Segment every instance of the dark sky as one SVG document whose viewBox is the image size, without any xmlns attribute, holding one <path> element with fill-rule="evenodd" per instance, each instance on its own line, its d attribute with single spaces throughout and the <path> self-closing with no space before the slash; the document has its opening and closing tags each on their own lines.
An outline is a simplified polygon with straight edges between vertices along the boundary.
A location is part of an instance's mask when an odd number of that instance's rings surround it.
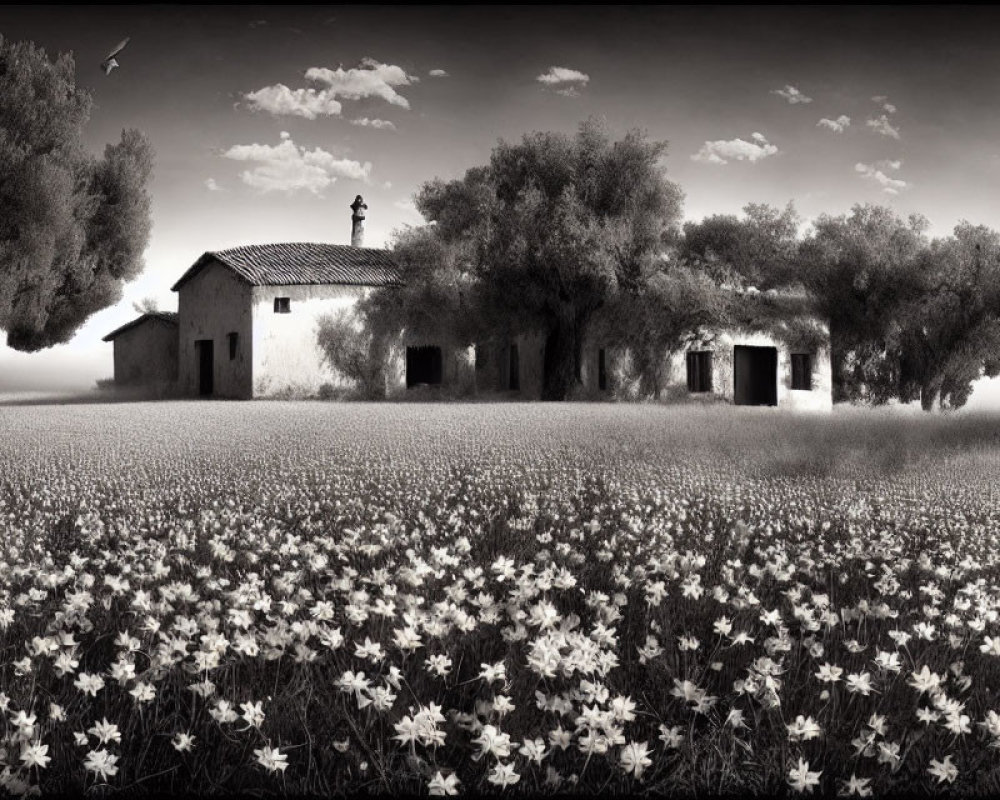
<svg viewBox="0 0 1000 800">
<path fill-rule="evenodd" d="M 177 305 L 169 286 L 203 251 L 253 242 L 308 240 L 348 242 L 350 201 L 360 192 L 369 204 L 368 245 L 385 245 L 396 227 L 421 222 L 409 199 L 422 181 L 453 177 L 486 160 L 498 138 L 515 139 L 532 130 L 572 131 L 590 115 L 604 116 L 616 134 L 636 126 L 669 143 L 667 171 L 685 191 L 685 218 L 737 212 L 748 202 L 794 205 L 807 222 L 822 213 L 844 213 L 857 202 L 878 202 L 929 217 L 934 235 L 946 235 L 961 218 L 1000 227 L 1000 11 L 976 6 L 794 7 L 401 7 L 361 5 L 329 6 L 0 7 L 0 35 L 15 40 L 30 39 L 51 53 L 73 51 L 79 84 L 93 91 L 95 105 L 86 136 L 95 153 L 128 126 L 147 132 L 158 154 L 154 184 L 154 229 L 143 276 L 126 288 L 123 303 L 94 317 L 72 343 L 29 358 L 0 349 L 0 374 L 30 374 L 73 360 L 86 384 L 111 373 L 111 347 L 99 338 L 132 316 L 132 301 L 154 295 L 166 309 Z M 108 50 L 126 35 L 132 38 L 109 77 L 97 69 Z"/>
</svg>

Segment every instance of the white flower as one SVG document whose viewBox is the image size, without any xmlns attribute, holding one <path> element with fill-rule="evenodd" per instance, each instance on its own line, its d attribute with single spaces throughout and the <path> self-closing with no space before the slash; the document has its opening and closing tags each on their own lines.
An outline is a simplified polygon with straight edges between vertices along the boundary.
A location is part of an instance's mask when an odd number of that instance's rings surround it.
<svg viewBox="0 0 1000 800">
<path fill-rule="evenodd" d="M 116 764 L 118 760 L 118 756 L 113 755 L 104 749 L 89 751 L 84 762 L 85 769 L 98 775 L 104 780 L 117 774 L 118 770 Z"/>
<path fill-rule="evenodd" d="M 497 785 L 502 788 L 518 783 L 520 779 L 520 775 L 515 771 L 513 763 L 505 764 L 498 762 L 490 773 L 488 778 L 489 782 Z"/>
<path fill-rule="evenodd" d="M 429 794 L 432 796 L 452 796 L 458 794 L 458 786 L 460 782 L 454 773 L 444 777 L 438 770 L 428 783 Z"/>
<path fill-rule="evenodd" d="M 958 769 L 951 761 L 951 754 L 945 756 L 943 760 L 931 759 L 930 766 L 927 770 L 928 773 L 937 778 L 939 784 L 945 782 L 952 783 L 957 777 L 959 773 Z"/>
<path fill-rule="evenodd" d="M 47 755 L 49 746 L 38 741 L 29 744 L 24 742 L 20 755 L 21 762 L 28 768 L 34 767 L 45 768 L 51 760 L 51 757 Z"/>
<path fill-rule="evenodd" d="M 95 723 L 92 727 L 88 729 L 88 732 L 97 738 L 100 744 L 106 744 L 109 742 L 121 742 L 121 734 L 117 725 L 108 721 L 105 716 L 101 722 Z"/>
<path fill-rule="evenodd" d="M 182 752 L 190 751 L 194 747 L 194 742 L 196 737 L 187 733 L 178 732 L 172 740 L 172 744 L 175 750 Z"/>
<path fill-rule="evenodd" d="M 643 773 L 646 768 L 652 765 L 652 761 L 648 756 L 649 752 L 648 743 L 643 742 L 639 743 L 630 743 L 624 746 L 620 755 L 620 765 L 626 774 L 633 774 L 637 779 L 641 779 Z"/>
<path fill-rule="evenodd" d="M 485 755 L 490 754 L 499 759 L 509 757 L 510 753 L 511 742 L 509 734 L 499 731 L 494 725 L 485 725 L 477 738 L 472 742 L 479 747 L 479 752 L 472 757 L 477 761 Z"/>
<path fill-rule="evenodd" d="M 822 771 L 813 772 L 809 770 L 809 763 L 800 757 L 797 766 L 789 771 L 787 781 L 791 788 L 800 793 L 806 791 L 811 792 L 814 787 L 819 785 L 819 779 Z"/>
<path fill-rule="evenodd" d="M 287 760 L 287 755 L 281 754 L 277 748 L 272 749 L 269 745 L 265 745 L 263 748 L 254 750 L 254 754 L 257 758 L 257 763 L 262 766 L 269 772 L 285 771 L 288 765 Z"/>
</svg>

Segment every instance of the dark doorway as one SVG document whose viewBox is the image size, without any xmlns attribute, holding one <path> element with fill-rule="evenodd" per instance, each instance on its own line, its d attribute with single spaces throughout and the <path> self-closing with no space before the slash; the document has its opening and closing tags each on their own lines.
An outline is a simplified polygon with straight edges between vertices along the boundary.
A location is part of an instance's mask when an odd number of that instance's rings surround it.
<svg viewBox="0 0 1000 800">
<path fill-rule="evenodd" d="M 442 353 L 440 347 L 432 346 L 424 346 L 422 347 L 407 347 L 406 354 L 406 387 L 411 388 L 421 384 L 438 385 L 442 383 Z"/>
<path fill-rule="evenodd" d="M 198 364 L 198 376 L 199 396 L 209 396 L 213 394 L 214 388 L 213 380 L 214 376 L 214 355 L 213 340 L 195 340 Z"/>
<path fill-rule="evenodd" d="M 600 348 L 598 352 L 598 391 L 607 391 L 606 352 L 604 348 Z"/>
<path fill-rule="evenodd" d="M 520 387 L 519 374 L 519 352 L 517 344 L 511 344 L 509 350 L 509 374 L 508 389 L 515 391 L 519 391 Z"/>
<path fill-rule="evenodd" d="M 754 405 L 777 406 L 777 348 L 771 347 L 735 346 L 734 351 L 734 402 L 738 405 Z"/>
</svg>

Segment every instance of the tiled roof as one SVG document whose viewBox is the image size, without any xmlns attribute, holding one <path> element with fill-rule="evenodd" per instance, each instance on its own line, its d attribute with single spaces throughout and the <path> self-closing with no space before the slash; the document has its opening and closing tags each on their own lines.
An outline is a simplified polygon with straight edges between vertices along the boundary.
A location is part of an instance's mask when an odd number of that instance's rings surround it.
<svg viewBox="0 0 1000 800">
<path fill-rule="evenodd" d="M 116 329 L 102 338 L 102 341 L 108 342 L 111 341 L 124 332 L 148 320 L 156 320 L 168 323 L 174 325 L 178 325 L 178 314 L 175 312 L 164 312 L 159 311 L 146 313 L 124 325 Z"/>
<path fill-rule="evenodd" d="M 387 250 L 318 243 L 283 243 L 279 244 L 251 245 L 205 253 L 171 288 L 176 291 L 212 259 L 216 259 L 252 285 L 296 285 L 319 284 L 374 286 L 396 285 L 400 282 L 394 261 Z"/>
</svg>

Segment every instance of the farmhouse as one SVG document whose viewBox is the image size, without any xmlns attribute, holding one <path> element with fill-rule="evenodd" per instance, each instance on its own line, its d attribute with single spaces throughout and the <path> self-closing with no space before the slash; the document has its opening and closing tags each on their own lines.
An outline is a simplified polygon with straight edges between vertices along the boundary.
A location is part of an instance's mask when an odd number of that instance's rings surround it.
<svg viewBox="0 0 1000 800">
<path fill-rule="evenodd" d="M 324 362 L 316 336 L 319 317 L 350 308 L 374 289 L 398 284 L 394 263 L 386 250 L 363 247 L 363 227 L 366 206 L 359 195 L 352 206 L 352 244 L 348 246 L 318 243 L 293 243 L 245 246 L 203 254 L 171 288 L 178 293 L 178 392 L 183 395 L 212 396 L 236 398 L 316 394 L 322 386 L 344 382 Z"/>
<path fill-rule="evenodd" d="M 289 243 L 250 245 L 203 253 L 171 287 L 178 295 L 178 313 L 147 313 L 103 337 L 114 344 L 115 383 L 172 386 L 178 395 L 246 399 L 259 397 L 314 396 L 327 387 L 347 387 L 347 381 L 326 362 L 317 337 L 321 318 L 349 310 L 375 290 L 400 285 L 398 271 L 389 251 L 362 246 L 366 205 L 359 195 L 352 205 L 351 246 L 320 243 Z M 664 354 L 661 398 L 826 410 L 833 406 L 828 329 L 801 307 L 774 297 L 762 305 L 771 314 L 727 329 L 703 332 L 678 352 Z M 544 381 L 545 336 L 534 331 L 484 342 L 469 348 L 441 342 L 419 341 L 406 334 L 390 356 L 386 390 L 391 395 L 426 387 L 446 386 L 461 392 L 495 392 L 523 399 L 540 399 Z M 630 396 L 636 386 L 628 351 L 605 344 L 596 329 L 583 343 L 579 372 L 585 397 Z"/>
<path fill-rule="evenodd" d="M 178 371 L 178 315 L 173 312 L 149 312 L 112 331 L 101 339 L 106 342 L 113 342 L 114 381 L 117 386 L 146 386 L 165 390 L 176 383 Z"/>
</svg>

